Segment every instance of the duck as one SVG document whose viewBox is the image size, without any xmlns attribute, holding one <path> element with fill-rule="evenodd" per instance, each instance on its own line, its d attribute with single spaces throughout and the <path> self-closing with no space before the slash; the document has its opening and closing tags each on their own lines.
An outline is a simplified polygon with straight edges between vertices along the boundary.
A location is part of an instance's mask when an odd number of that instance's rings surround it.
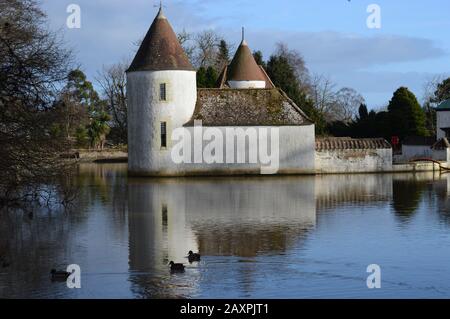
<svg viewBox="0 0 450 319">
<path fill-rule="evenodd" d="M 51 277 L 52 281 L 66 281 L 71 274 L 72 273 L 70 273 L 66 271 L 57 271 L 56 269 L 52 269 L 50 273 L 51 273 Z"/>
<path fill-rule="evenodd" d="M 198 253 L 194 253 L 191 251 L 189 251 L 188 255 L 188 259 L 190 263 L 198 261 L 200 261 L 201 257 L 202 256 Z"/>
<path fill-rule="evenodd" d="M 169 263 L 171 271 L 174 272 L 184 272 L 185 268 L 185 266 L 183 264 L 179 263 L 175 263 L 172 261 Z"/>
</svg>

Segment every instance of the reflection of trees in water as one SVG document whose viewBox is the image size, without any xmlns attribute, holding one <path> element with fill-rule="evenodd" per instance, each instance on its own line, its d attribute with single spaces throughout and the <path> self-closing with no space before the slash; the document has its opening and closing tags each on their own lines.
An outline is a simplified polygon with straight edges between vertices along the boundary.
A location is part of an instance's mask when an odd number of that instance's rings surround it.
<svg viewBox="0 0 450 319">
<path fill-rule="evenodd" d="M 113 218 L 109 218 L 108 221 L 111 221 L 117 231 L 123 232 L 123 226 L 127 221 L 127 211 L 128 207 L 127 194 L 127 164 L 83 164 L 78 167 L 78 174 L 76 178 L 76 183 L 80 190 L 80 194 L 74 206 L 76 211 L 85 210 L 97 204 L 100 204 L 107 207 L 111 207 L 111 213 Z"/>
<path fill-rule="evenodd" d="M 36 211 L 32 220 L 26 215 L 20 212 L 10 212 L 0 215 L 0 241 L 6 255 L 10 262 L 10 268 L 0 269 L 0 273 L 5 272 L 6 276 L 0 276 L 0 297 L 23 298 L 31 297 L 30 291 L 44 291 L 51 286 L 49 275 L 50 269 L 59 266 L 68 264 L 67 246 L 72 240 L 71 236 L 76 229 L 76 224 L 70 215 L 60 211 L 49 212 L 45 210 Z"/>
<path fill-rule="evenodd" d="M 446 173 L 445 179 L 438 182 L 434 183 L 433 190 L 436 195 L 436 200 L 437 212 L 440 220 L 446 224 L 450 226 L 450 194 L 449 183 L 450 175 Z"/>
<path fill-rule="evenodd" d="M 392 207 L 395 214 L 401 222 L 406 222 L 410 220 L 416 213 L 422 199 L 422 197 L 425 191 L 430 188 L 429 183 L 425 181 L 409 180 L 393 180 L 393 195 L 391 207 Z"/>
<path fill-rule="evenodd" d="M 359 207 L 363 205 L 387 202 L 390 198 L 392 193 L 392 176 L 387 174 L 372 174 L 368 175 L 361 174 L 357 175 L 332 175 L 318 176 L 316 179 L 316 192 L 315 192 L 317 211 L 322 212 L 329 209 L 333 210 L 339 207 L 344 207 L 354 205 Z"/>
<path fill-rule="evenodd" d="M 51 210 L 44 208 L 34 210 L 34 214 L 31 216 L 20 211 L 11 211 L 0 214 L 0 248 L 11 264 L 8 268 L 0 269 L 0 273 L 6 273 L 6 276 L 0 276 L 0 297 L 35 297 L 41 290 L 44 297 L 46 292 L 51 291 L 53 297 L 56 293 L 63 297 L 69 293 L 64 285 L 56 286 L 51 284 L 49 277 L 50 269 L 57 267 L 64 269 L 68 264 L 73 263 L 70 247 L 76 243 L 79 229 L 84 225 L 89 217 L 87 211 L 99 202 L 110 202 L 112 207 L 112 214 L 119 218 L 107 218 L 106 220 L 115 222 L 117 231 L 127 231 L 123 227 L 126 221 L 126 183 L 124 183 L 122 171 L 99 165 L 90 165 L 78 168 L 78 173 L 72 182 L 80 187 L 78 195 L 71 204 L 68 211 L 64 211 L 62 207 Z M 81 246 L 77 245 L 77 253 L 82 253 Z"/>
</svg>

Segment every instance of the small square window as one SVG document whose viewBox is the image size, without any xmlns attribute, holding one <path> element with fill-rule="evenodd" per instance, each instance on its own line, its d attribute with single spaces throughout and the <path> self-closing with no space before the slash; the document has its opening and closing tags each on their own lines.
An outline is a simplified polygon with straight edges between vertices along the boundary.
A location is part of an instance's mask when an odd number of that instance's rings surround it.
<svg viewBox="0 0 450 319">
<path fill-rule="evenodd" d="M 165 101 L 167 100 L 166 89 L 166 83 L 161 83 L 160 86 L 160 99 L 161 101 Z"/>
</svg>

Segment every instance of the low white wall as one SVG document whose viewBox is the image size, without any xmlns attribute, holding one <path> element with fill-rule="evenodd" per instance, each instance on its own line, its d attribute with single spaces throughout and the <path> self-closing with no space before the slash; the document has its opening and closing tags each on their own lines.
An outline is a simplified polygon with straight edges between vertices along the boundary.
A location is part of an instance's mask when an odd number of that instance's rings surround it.
<svg viewBox="0 0 450 319">
<path fill-rule="evenodd" d="M 422 145 L 403 145 L 402 148 L 402 157 L 409 160 L 419 158 L 432 158 L 433 156 L 433 152 L 430 146 Z"/>
<path fill-rule="evenodd" d="M 339 150 L 317 151 L 316 154 L 316 170 L 318 174 L 331 173 L 362 173 L 387 172 L 392 170 L 392 149 L 376 149 L 366 150 L 362 149 L 360 150 Z"/>
</svg>

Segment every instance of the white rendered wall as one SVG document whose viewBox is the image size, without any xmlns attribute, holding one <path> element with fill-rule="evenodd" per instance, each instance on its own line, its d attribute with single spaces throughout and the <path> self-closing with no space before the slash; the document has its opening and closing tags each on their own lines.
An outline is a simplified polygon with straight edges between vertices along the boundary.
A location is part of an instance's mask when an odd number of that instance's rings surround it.
<svg viewBox="0 0 450 319">
<path fill-rule="evenodd" d="M 266 82 L 264 81 L 228 81 L 228 83 L 231 88 L 238 89 L 245 89 L 262 88 L 266 88 Z"/>
<path fill-rule="evenodd" d="M 406 160 L 410 160 L 420 158 L 432 158 L 433 156 L 433 152 L 430 146 L 424 145 L 403 145 L 402 148 L 402 158 Z"/>
<path fill-rule="evenodd" d="M 132 72 L 127 74 L 128 122 L 128 162 L 130 175 L 149 175 L 153 172 L 163 171 L 171 166 L 167 164 L 170 159 L 171 135 L 172 130 L 188 122 L 193 114 L 197 97 L 196 78 L 196 71 L 154 71 L 152 72 Z M 161 122 L 167 122 L 167 149 L 161 149 Z M 166 101 L 160 101 L 160 83 L 166 83 Z"/>
<path fill-rule="evenodd" d="M 308 125 L 306 126 L 261 127 L 239 127 L 244 130 L 275 129 L 279 130 L 279 153 L 277 159 L 279 167 L 277 174 L 315 174 L 315 132 L 314 125 Z M 141 175 L 154 176 L 181 176 L 204 175 L 260 175 L 262 166 L 260 162 L 254 163 L 247 162 L 238 164 L 236 159 L 233 163 L 227 163 L 225 159 L 222 163 L 214 163 L 208 164 L 208 159 L 204 157 L 200 163 L 195 163 L 194 158 L 194 153 L 192 150 L 191 163 L 176 163 L 171 156 L 171 150 L 161 151 L 160 157 L 164 160 L 158 163 L 158 167 L 153 167 L 149 170 L 141 171 Z M 259 154 L 259 141 L 256 143 L 246 143 L 245 153 L 248 154 L 254 152 Z M 231 127 L 214 127 L 225 137 L 227 128 Z M 194 127 L 184 128 L 192 138 L 194 135 Z M 227 154 L 225 138 L 223 146 L 223 154 Z M 203 141 L 203 150 L 210 141 Z M 179 143 L 172 141 L 172 146 Z M 265 142 L 270 144 L 270 139 Z M 203 131 L 209 128 L 203 127 Z M 235 155 L 238 153 L 235 148 Z M 195 149 L 192 145 L 191 150 Z"/>
<path fill-rule="evenodd" d="M 445 132 L 439 128 L 449 128 L 450 126 L 450 111 L 438 111 L 436 112 L 437 120 L 437 139 L 439 140 L 445 137 Z"/>
<path fill-rule="evenodd" d="M 392 149 L 378 149 L 374 150 L 340 150 L 320 151 L 316 152 L 316 165 L 317 173 L 363 173 L 386 172 L 392 170 Z"/>
</svg>

